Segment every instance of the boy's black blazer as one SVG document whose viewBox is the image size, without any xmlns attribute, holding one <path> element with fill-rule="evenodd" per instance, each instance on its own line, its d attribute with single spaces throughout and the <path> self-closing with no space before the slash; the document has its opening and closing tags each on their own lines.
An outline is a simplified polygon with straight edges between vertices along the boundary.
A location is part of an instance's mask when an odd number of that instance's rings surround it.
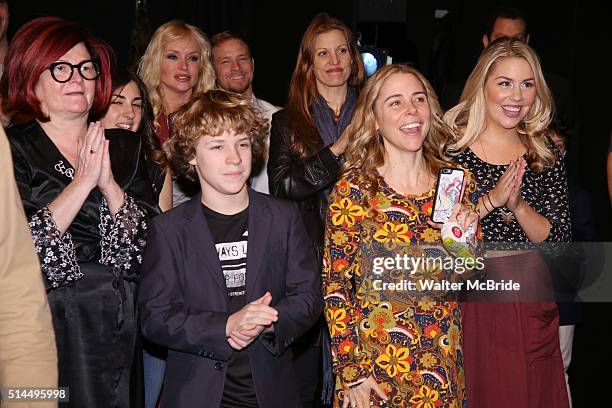
<svg viewBox="0 0 612 408">
<path fill-rule="evenodd" d="M 162 397 L 162 406 L 179 408 L 198 407 L 218 407 L 221 401 L 226 372 L 226 364 L 233 352 L 226 339 L 226 322 L 228 317 L 227 292 L 216 249 L 202 209 L 201 199 L 199 195 L 188 202 L 153 219 L 148 236 L 142 267 L 142 280 L 139 291 L 142 329 L 146 338 L 169 349 L 166 370 L 166 380 Z M 248 247 L 246 281 L 246 302 L 250 302 L 264 295 L 267 290 L 272 293 L 272 306 L 279 311 L 279 319 L 275 326 L 275 339 L 259 337 L 248 348 L 254 383 L 259 403 L 262 408 L 300 407 L 290 344 L 314 324 L 321 314 L 323 303 L 320 287 L 320 268 L 296 204 L 264 195 L 249 189 Z"/>
</svg>

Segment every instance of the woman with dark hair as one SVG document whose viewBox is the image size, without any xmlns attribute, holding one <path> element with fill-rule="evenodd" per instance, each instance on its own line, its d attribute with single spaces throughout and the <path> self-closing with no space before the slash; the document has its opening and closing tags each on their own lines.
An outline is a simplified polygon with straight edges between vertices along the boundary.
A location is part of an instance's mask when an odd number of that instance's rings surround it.
<svg viewBox="0 0 612 408">
<path fill-rule="evenodd" d="M 268 169 L 270 189 L 272 195 L 297 201 L 312 243 L 321 258 L 324 219 L 327 206 L 327 197 L 336 178 L 342 162 L 348 139 L 343 133 L 352 118 L 358 92 L 365 78 L 365 73 L 353 34 L 345 24 L 323 12 L 315 16 L 303 35 L 290 87 L 288 106 L 273 115 L 272 121 Z M 299 378 L 302 382 L 303 402 L 307 406 L 317 400 L 312 378 L 318 376 L 319 348 L 321 341 L 321 326 L 317 325 L 294 345 Z M 331 385 L 331 371 L 325 367 L 327 371 L 326 382 Z"/>
<path fill-rule="evenodd" d="M 101 122 L 106 129 L 121 128 L 136 132 L 135 136 L 139 136 L 144 148 L 147 168 L 152 187 L 161 211 L 166 211 L 172 208 L 172 179 L 166 163 L 166 156 L 162 149 L 161 144 L 156 134 L 155 129 L 153 110 L 146 86 L 136 74 L 126 69 L 118 69 L 113 74 L 111 103 Z M 167 351 L 161 347 L 144 341 L 143 350 L 144 385 L 145 408 L 154 408 L 157 403 L 164 379 L 165 369 L 165 362 Z"/>
<path fill-rule="evenodd" d="M 110 70 L 112 51 L 108 46 L 92 37 L 82 26 L 53 17 L 42 17 L 23 25 L 11 42 L 0 87 L 2 97 L 9 110 L 32 117 L 32 121 L 7 128 L 14 161 L 14 173 L 33 237 L 47 289 L 57 343 L 59 366 L 59 386 L 69 387 L 69 402 L 65 407 L 129 407 L 131 398 L 138 397 L 138 389 L 130 384 L 136 353 L 136 306 L 135 297 L 142 251 L 144 247 L 145 217 L 157 211 L 137 138 L 127 137 L 124 130 L 105 131 L 98 120 L 110 102 L 112 88 Z"/>
<path fill-rule="evenodd" d="M 146 86 L 138 75 L 126 69 L 120 69 L 113 72 L 111 102 L 107 111 L 101 121 L 104 129 L 120 128 L 136 132 L 140 135 L 143 145 L 150 179 L 161 210 L 165 211 L 172 208 L 172 198 L 171 179 L 166 169 L 166 156 L 162 149 L 161 144 L 156 134 L 152 107 Z"/>
</svg>

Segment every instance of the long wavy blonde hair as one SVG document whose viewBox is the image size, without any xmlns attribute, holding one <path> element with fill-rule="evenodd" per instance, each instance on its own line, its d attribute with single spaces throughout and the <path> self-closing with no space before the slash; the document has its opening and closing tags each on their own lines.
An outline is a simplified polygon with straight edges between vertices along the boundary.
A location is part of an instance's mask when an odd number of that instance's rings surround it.
<svg viewBox="0 0 612 408">
<path fill-rule="evenodd" d="M 381 89 L 385 81 L 395 74 L 412 74 L 421 82 L 424 88 L 431 113 L 431 124 L 430 129 L 424 140 L 422 150 L 425 161 L 432 175 L 436 176 L 440 168 L 446 166 L 456 166 L 448 161 L 444 153 L 448 141 L 451 135 L 451 130 L 442 120 L 442 111 L 435 91 L 427 79 L 413 67 L 403 64 L 386 65 L 376 72 L 366 83 L 358 99 L 352 122 L 345 130 L 350 140 L 345 154 L 346 162 L 343 168 L 343 176 L 351 176 L 356 177 L 363 181 L 365 190 L 364 204 L 369 207 L 369 202 L 377 192 L 381 177 L 376 169 L 385 164 L 385 149 L 383 139 L 377 129 L 374 108 Z"/>
<path fill-rule="evenodd" d="M 160 26 L 155 32 L 150 41 L 144 54 L 141 59 L 138 70 L 138 74 L 148 88 L 150 99 L 153 109 L 154 117 L 157 118 L 163 106 L 163 98 L 160 91 L 161 75 L 161 67 L 164 56 L 164 50 L 169 42 L 191 38 L 197 43 L 200 54 L 199 78 L 192 91 L 192 95 L 212 89 L 215 85 L 215 77 L 214 70 L 211 63 L 211 48 L 210 43 L 206 35 L 200 30 L 194 26 L 185 23 L 179 20 L 172 20 Z"/>
<path fill-rule="evenodd" d="M 538 56 L 533 49 L 523 42 L 515 38 L 501 38 L 492 42 L 481 54 L 475 67 L 468 78 L 460 98 L 460 103 L 445 113 L 444 121 L 452 128 L 455 140 L 449 147 L 449 154 L 456 154 L 462 152 L 473 143 L 486 128 L 486 112 L 485 83 L 497 63 L 505 58 L 514 57 L 524 59 L 530 66 L 533 72 L 536 92 L 536 99 L 529 112 L 516 128 L 521 141 L 528 151 L 530 169 L 535 172 L 540 172 L 546 167 L 552 166 L 557 156 L 551 148 L 546 136 L 548 126 L 553 116 L 554 110 L 553 98 L 544 78 Z"/>
</svg>

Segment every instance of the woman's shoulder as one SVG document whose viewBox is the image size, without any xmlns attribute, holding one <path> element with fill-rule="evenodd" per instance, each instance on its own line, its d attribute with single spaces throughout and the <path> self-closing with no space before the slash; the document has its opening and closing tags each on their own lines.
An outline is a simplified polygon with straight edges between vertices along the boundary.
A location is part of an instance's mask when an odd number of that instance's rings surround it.
<svg viewBox="0 0 612 408">
<path fill-rule="evenodd" d="M 27 138 L 32 135 L 39 134 L 42 130 L 35 121 L 29 121 L 29 122 L 17 124 L 13 124 L 5 129 L 6 134 L 9 139 L 20 140 Z"/>
<path fill-rule="evenodd" d="M 272 114 L 272 123 L 274 124 L 281 125 L 287 127 L 289 126 L 289 114 L 287 108 L 285 107 L 277 111 Z"/>
</svg>

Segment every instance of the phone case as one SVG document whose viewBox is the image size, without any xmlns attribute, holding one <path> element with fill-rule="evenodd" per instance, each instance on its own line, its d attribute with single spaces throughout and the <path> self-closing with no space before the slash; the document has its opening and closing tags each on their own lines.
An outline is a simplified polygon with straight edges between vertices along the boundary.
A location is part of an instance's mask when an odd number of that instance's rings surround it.
<svg viewBox="0 0 612 408">
<path fill-rule="evenodd" d="M 432 221 L 438 223 L 444 223 L 449 219 L 455 205 L 461 201 L 463 191 L 462 190 L 465 174 L 463 170 L 455 168 L 441 168 L 439 174 L 436 189 L 435 197 L 432 212 Z"/>
</svg>

